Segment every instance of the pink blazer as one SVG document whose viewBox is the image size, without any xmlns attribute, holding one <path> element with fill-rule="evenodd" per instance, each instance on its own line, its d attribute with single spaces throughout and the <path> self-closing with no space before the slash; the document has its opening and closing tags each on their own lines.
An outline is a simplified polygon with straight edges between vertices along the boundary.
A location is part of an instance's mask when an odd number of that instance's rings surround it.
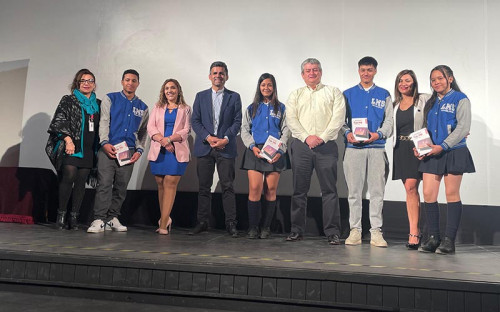
<svg viewBox="0 0 500 312">
<path fill-rule="evenodd" d="M 188 137 L 191 130 L 191 109 L 188 105 L 187 107 L 179 106 L 173 130 L 173 134 L 178 134 L 182 137 L 182 142 L 173 142 L 175 150 L 176 159 L 180 162 L 189 162 L 190 158 L 190 151 L 188 141 Z M 152 139 L 152 136 L 159 133 L 162 135 L 164 134 L 164 117 L 166 109 L 166 105 L 162 108 L 157 105 L 155 105 L 150 114 L 147 127 L 148 134 Z M 155 161 L 160 153 L 161 143 L 151 140 L 150 149 L 148 155 L 148 160 Z"/>
</svg>

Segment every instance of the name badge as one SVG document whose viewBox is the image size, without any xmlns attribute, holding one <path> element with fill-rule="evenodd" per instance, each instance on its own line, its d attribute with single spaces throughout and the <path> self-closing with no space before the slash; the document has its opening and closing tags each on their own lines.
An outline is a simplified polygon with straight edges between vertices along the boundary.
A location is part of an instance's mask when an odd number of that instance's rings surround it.
<svg viewBox="0 0 500 312">
<path fill-rule="evenodd" d="M 89 132 L 94 132 L 94 115 L 92 115 L 94 114 L 90 115 L 89 122 Z"/>
</svg>

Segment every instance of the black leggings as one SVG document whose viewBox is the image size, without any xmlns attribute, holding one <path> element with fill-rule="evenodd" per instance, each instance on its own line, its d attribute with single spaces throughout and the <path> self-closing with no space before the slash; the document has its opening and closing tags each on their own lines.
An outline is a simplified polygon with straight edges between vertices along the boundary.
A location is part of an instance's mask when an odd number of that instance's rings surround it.
<svg viewBox="0 0 500 312">
<path fill-rule="evenodd" d="M 67 211 L 67 205 L 69 201 L 70 196 L 72 195 L 72 205 L 71 212 L 78 213 L 85 193 L 85 186 L 87 178 L 90 172 L 90 168 L 80 168 L 70 165 L 63 165 L 62 172 L 62 176 L 60 177 L 59 188 L 59 207 L 58 212 L 62 213 Z"/>
</svg>

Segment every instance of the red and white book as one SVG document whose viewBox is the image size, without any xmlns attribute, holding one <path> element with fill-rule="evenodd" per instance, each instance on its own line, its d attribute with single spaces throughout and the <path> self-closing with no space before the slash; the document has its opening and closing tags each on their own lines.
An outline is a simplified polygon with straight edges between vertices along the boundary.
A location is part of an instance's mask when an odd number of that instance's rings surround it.
<svg viewBox="0 0 500 312">
<path fill-rule="evenodd" d="M 368 127 L 368 122 L 367 118 L 353 118 L 352 121 L 352 132 L 354 136 L 354 138 L 358 141 L 364 141 L 369 139 L 370 137 L 370 133 Z"/>
<path fill-rule="evenodd" d="M 124 141 L 114 145 L 114 146 L 116 153 L 116 157 L 120 166 L 122 166 L 130 163 L 131 161 L 132 153 L 127 144 L 125 141 Z"/>
<path fill-rule="evenodd" d="M 432 145 L 432 141 L 429 134 L 427 129 L 423 128 L 410 134 L 410 136 L 420 156 L 424 155 L 431 151 L 433 147 L 429 146 Z"/>
<path fill-rule="evenodd" d="M 278 139 L 270 135 L 269 135 L 264 145 L 261 150 L 260 155 L 264 158 L 268 160 L 272 160 L 282 145 L 283 143 Z"/>
</svg>

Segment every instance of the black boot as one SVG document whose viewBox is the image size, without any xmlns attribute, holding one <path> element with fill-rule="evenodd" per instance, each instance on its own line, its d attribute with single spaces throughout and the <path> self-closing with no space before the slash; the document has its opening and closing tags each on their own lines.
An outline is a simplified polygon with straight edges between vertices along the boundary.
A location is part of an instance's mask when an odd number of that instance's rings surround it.
<svg viewBox="0 0 500 312">
<path fill-rule="evenodd" d="M 56 228 L 60 230 L 65 229 L 65 226 L 66 212 L 58 212 L 56 223 Z"/>
<path fill-rule="evenodd" d="M 229 222 L 226 226 L 226 228 L 228 232 L 233 238 L 237 238 L 238 236 L 238 232 L 236 226 L 236 222 L 232 221 L 233 222 Z"/>
<path fill-rule="evenodd" d="M 188 235 L 195 235 L 200 233 L 203 232 L 207 231 L 208 227 L 208 222 L 199 222 L 193 229 L 188 232 Z"/>
<path fill-rule="evenodd" d="M 454 240 L 446 236 L 435 252 L 438 254 L 454 254 L 455 252 L 455 245 Z"/>
<path fill-rule="evenodd" d="M 426 241 L 417 249 L 421 252 L 434 253 L 440 244 L 441 242 L 440 238 L 434 235 L 430 235 Z"/>
<path fill-rule="evenodd" d="M 75 230 L 79 230 L 78 221 L 78 213 L 76 212 L 71 212 L 70 214 L 70 218 L 69 223 L 70 229 Z"/>
</svg>

